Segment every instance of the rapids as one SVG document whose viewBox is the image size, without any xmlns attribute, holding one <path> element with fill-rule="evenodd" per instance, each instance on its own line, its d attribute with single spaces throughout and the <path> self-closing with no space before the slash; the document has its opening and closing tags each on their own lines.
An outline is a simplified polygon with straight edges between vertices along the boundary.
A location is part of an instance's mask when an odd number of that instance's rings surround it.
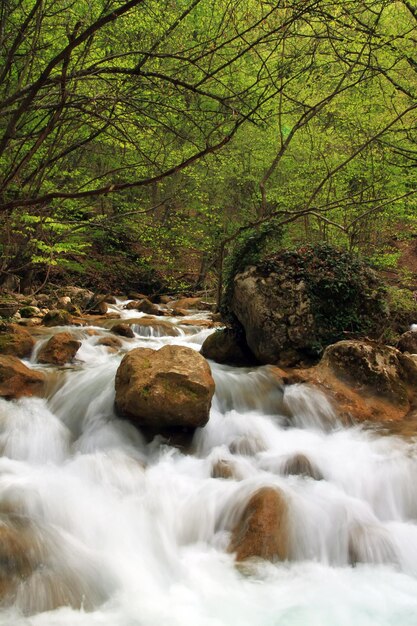
<svg viewBox="0 0 417 626">
<path fill-rule="evenodd" d="M 0 400 L 0 527 L 12 523 L 23 529 L 31 546 L 32 574 L 20 581 L 14 604 L 0 609 L 0 626 L 258 626 L 417 626 L 417 442 L 384 435 L 356 426 L 343 427 L 323 394 L 305 385 L 280 386 L 268 367 L 239 369 L 210 363 L 217 387 L 208 424 L 195 433 L 190 451 L 177 448 L 159 436 L 148 444 L 137 429 L 114 414 L 114 376 L 124 352 L 138 346 L 157 348 L 172 342 L 198 349 L 211 331 L 198 325 L 204 314 L 195 315 L 195 326 L 181 327 L 181 318 L 171 320 L 179 329 L 174 337 L 140 326 L 140 314 L 135 314 L 135 339 L 126 339 L 117 354 L 96 343 L 110 332 L 102 327 L 69 329 L 83 342 L 74 365 L 57 370 L 35 364 L 40 345 L 61 328 L 50 329 L 39 340 L 29 366 L 54 374 L 47 399 Z M 246 569 L 237 568 L 227 548 L 232 530 L 250 496 L 261 486 L 279 486 L 289 502 L 291 561 L 282 563 L 256 562 Z M 287 475 L 288 462 L 295 455 L 305 455 L 317 471 L 318 480 L 302 475 Z M 211 477 L 212 467 L 219 459 L 233 465 L 234 481 Z M 132 317 L 132 312 L 122 311 L 122 317 Z M 112 308 L 121 312 L 121 302 Z"/>
</svg>

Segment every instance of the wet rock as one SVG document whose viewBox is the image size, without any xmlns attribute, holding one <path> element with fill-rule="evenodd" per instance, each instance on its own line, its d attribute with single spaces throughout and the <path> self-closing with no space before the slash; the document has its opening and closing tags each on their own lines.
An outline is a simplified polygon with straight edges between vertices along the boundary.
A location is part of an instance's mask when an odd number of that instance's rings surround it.
<svg viewBox="0 0 417 626">
<path fill-rule="evenodd" d="M 121 415 L 127 417 L 136 425 L 146 427 L 154 432 L 160 432 L 166 429 L 177 429 L 193 430 L 204 425 L 208 420 L 211 401 L 214 391 L 214 383 L 209 366 L 206 360 L 194 350 L 181 346 L 169 345 L 157 350 L 138 348 L 131 351 L 123 358 L 116 375 L 116 408 Z"/>
<path fill-rule="evenodd" d="M 214 463 L 212 467 L 211 474 L 211 478 L 232 479 L 236 479 L 236 474 L 234 464 L 228 460 L 220 459 Z"/>
<path fill-rule="evenodd" d="M 127 296 L 129 300 L 133 300 L 138 301 L 145 299 L 147 299 L 147 297 L 146 295 L 139 292 L 129 292 L 128 296 Z"/>
<path fill-rule="evenodd" d="M 128 320 L 129 325 L 135 325 L 135 330 L 139 335 L 144 334 L 146 335 L 146 329 L 153 329 L 155 335 L 160 336 L 177 336 L 180 334 L 179 330 L 177 326 L 168 321 L 153 317 L 144 317 L 136 319 Z"/>
<path fill-rule="evenodd" d="M 34 346 L 35 342 L 29 332 L 15 324 L 0 324 L 0 354 L 9 355 L 13 355 L 22 358 L 29 357 Z"/>
<path fill-rule="evenodd" d="M 370 341 L 362 341 L 348 340 L 336 343 L 325 350 L 321 364 L 332 371 L 336 376 L 366 393 L 381 397 L 394 404 L 407 405 L 409 398 L 409 387 L 417 384 L 417 366 L 411 358 L 394 348 Z"/>
<path fill-rule="evenodd" d="M 43 319 L 43 324 L 48 327 L 61 326 L 71 325 L 73 321 L 71 314 L 67 311 L 63 309 L 55 309 L 48 312 Z"/>
<path fill-rule="evenodd" d="M 266 449 L 265 445 L 259 438 L 246 436 L 240 436 L 233 440 L 229 446 L 229 449 L 232 454 L 236 454 L 246 456 L 254 456 L 258 453 L 263 451 Z"/>
<path fill-rule="evenodd" d="M 115 297 L 111 295 L 105 295 L 104 297 L 104 301 L 105 303 L 114 305 L 117 304 L 117 301 Z"/>
<path fill-rule="evenodd" d="M 206 310 L 206 306 L 202 304 L 201 298 L 195 297 L 188 298 L 182 298 L 178 300 L 172 301 L 170 303 L 171 308 L 190 310 Z"/>
<path fill-rule="evenodd" d="M 260 558 L 271 561 L 280 561 L 288 559 L 289 553 L 288 508 L 285 496 L 280 489 L 269 487 L 263 487 L 253 494 L 249 500 L 238 522 L 233 530 L 229 551 L 236 553 L 236 561 L 243 561 L 252 558 Z"/>
<path fill-rule="evenodd" d="M 117 324 L 113 326 L 112 325 L 111 331 L 116 334 L 127 338 L 133 338 L 135 335 L 133 331 L 129 325 L 128 324 L 120 323 L 122 324 Z"/>
<path fill-rule="evenodd" d="M 145 313 L 149 315 L 163 315 L 163 314 L 157 305 L 153 304 L 149 299 L 145 298 L 138 301 L 134 301 L 127 304 L 124 308 L 127 310 L 136 310 Z"/>
<path fill-rule="evenodd" d="M 232 329 L 220 329 L 207 337 L 202 346 L 201 353 L 205 358 L 213 360 L 218 363 L 239 366 L 245 366 L 255 364 L 256 360 L 246 343 L 245 337 L 239 337 Z"/>
<path fill-rule="evenodd" d="M 160 296 L 159 297 L 159 302 L 162 304 L 168 304 L 172 302 L 173 300 L 172 296 L 166 295 L 162 295 Z"/>
<path fill-rule="evenodd" d="M 122 346 L 122 342 L 117 337 L 113 337 L 109 336 L 107 337 L 102 337 L 98 339 L 96 345 L 101 345 L 112 348 L 118 349 Z"/>
<path fill-rule="evenodd" d="M 399 558 L 392 540 L 389 533 L 385 528 L 372 524 L 355 524 L 350 530 L 348 548 L 349 560 L 352 565 L 359 563 L 388 564 L 399 565 Z"/>
<path fill-rule="evenodd" d="M 322 480 L 323 478 L 322 474 L 315 464 L 314 464 L 303 454 L 296 454 L 285 461 L 282 472 L 285 475 L 294 475 L 307 476 L 312 478 L 315 480 Z"/>
<path fill-rule="evenodd" d="M 417 354 L 417 331 L 408 331 L 403 333 L 400 338 L 398 342 L 397 347 L 401 352 L 407 352 L 411 354 Z"/>
<path fill-rule="evenodd" d="M 27 367 L 17 358 L 13 356 L 0 356 L 0 396 L 9 399 L 16 399 L 25 396 L 42 395 L 45 383 L 45 377 L 42 373 L 32 370 Z"/>
<path fill-rule="evenodd" d="M 12 527 L 3 523 L 0 526 L 0 601 L 4 601 L 8 597 L 12 596 L 16 591 L 18 584 L 30 576 L 33 570 L 33 564 L 31 558 L 31 547 L 25 535 Z"/>
<path fill-rule="evenodd" d="M 76 340 L 70 333 L 64 332 L 55 334 L 41 349 L 38 356 L 38 362 L 43 364 L 62 365 L 72 361 L 81 345 L 81 341 Z"/>
<path fill-rule="evenodd" d="M 154 304 L 147 299 L 143 299 L 138 305 L 137 308 L 138 311 L 145 313 L 149 315 L 154 315 L 158 316 L 163 314 L 160 310 L 157 305 Z"/>
</svg>

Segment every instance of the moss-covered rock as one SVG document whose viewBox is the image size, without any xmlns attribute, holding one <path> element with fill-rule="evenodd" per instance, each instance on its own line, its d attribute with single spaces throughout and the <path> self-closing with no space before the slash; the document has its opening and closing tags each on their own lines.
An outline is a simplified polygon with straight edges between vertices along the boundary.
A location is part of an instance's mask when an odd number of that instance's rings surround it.
<svg viewBox="0 0 417 626">
<path fill-rule="evenodd" d="M 71 325 L 72 321 L 72 316 L 68 311 L 61 309 L 56 309 L 48 312 L 43 319 L 43 324 L 48 327 L 58 326 L 62 326 Z"/>
<path fill-rule="evenodd" d="M 7 355 L 13 355 L 20 358 L 24 358 L 30 356 L 35 343 L 34 340 L 28 331 L 15 324 L 4 324 L 0 324 L 0 354 Z"/>
<path fill-rule="evenodd" d="M 283 251 L 248 268 L 234 277 L 234 287 L 230 305 L 231 311 L 243 327 L 249 347 L 259 361 L 263 363 L 279 363 L 290 365 L 310 359 L 317 359 L 326 346 L 348 336 L 378 336 L 384 329 L 389 313 L 385 290 L 374 271 L 358 260 L 353 258 L 346 252 L 337 250 L 327 245 L 317 247 L 305 246 L 295 251 Z"/>
</svg>

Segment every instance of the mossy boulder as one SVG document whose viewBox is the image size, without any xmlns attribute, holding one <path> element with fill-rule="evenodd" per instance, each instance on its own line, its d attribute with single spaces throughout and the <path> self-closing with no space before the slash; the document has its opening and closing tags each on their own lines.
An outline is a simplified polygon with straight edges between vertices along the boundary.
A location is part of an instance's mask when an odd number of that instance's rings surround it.
<svg viewBox="0 0 417 626">
<path fill-rule="evenodd" d="M 0 324 L 0 354 L 7 355 L 13 355 L 20 358 L 29 357 L 35 344 L 35 342 L 33 338 L 28 331 L 15 324 Z"/>
<path fill-rule="evenodd" d="M 344 337 L 376 336 L 384 330 L 389 313 L 384 287 L 373 270 L 347 253 L 325 245 L 316 247 L 305 246 L 295 251 L 283 251 L 260 262 L 255 266 L 248 267 L 234 277 L 233 291 L 229 306 L 235 318 L 243 328 L 249 348 L 261 363 L 279 363 L 285 365 L 293 365 L 303 361 L 316 360 L 326 346 Z"/>
<path fill-rule="evenodd" d="M 154 432 L 162 432 L 166 430 L 186 430 L 191 431 L 206 424 L 208 420 L 211 401 L 214 391 L 214 383 L 208 363 L 202 356 L 192 349 L 182 346 L 168 345 L 158 350 L 139 348 L 130 351 L 123 359 L 118 369 L 115 380 L 116 398 L 116 408 L 120 415 L 128 418 L 136 425 Z"/>
<path fill-rule="evenodd" d="M 71 325 L 73 320 L 72 315 L 68 311 L 61 309 L 55 309 L 48 312 L 43 319 L 43 324 L 48 327 L 61 326 Z"/>
</svg>

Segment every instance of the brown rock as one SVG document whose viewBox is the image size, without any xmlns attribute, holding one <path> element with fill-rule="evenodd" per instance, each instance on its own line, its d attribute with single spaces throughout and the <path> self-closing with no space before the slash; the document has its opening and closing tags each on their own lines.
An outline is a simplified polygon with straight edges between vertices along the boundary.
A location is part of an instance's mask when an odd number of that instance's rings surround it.
<svg viewBox="0 0 417 626">
<path fill-rule="evenodd" d="M 107 337 L 102 337 L 98 340 L 96 345 L 102 345 L 107 347 L 119 349 L 122 345 L 122 343 L 117 337 L 113 337 L 109 336 Z"/>
<path fill-rule="evenodd" d="M 167 304 L 169 303 L 174 299 L 170 296 L 166 295 L 162 295 L 160 296 L 159 297 L 159 302 L 162 304 Z"/>
<path fill-rule="evenodd" d="M 229 446 L 229 449 L 232 454 L 236 454 L 246 456 L 254 456 L 258 453 L 266 449 L 264 443 L 258 438 L 251 437 L 244 435 L 237 438 L 233 440 Z"/>
<path fill-rule="evenodd" d="M 73 320 L 71 314 L 67 311 L 63 309 L 55 309 L 48 312 L 43 319 L 43 324 L 48 327 L 58 326 L 62 326 L 71 325 Z"/>
<path fill-rule="evenodd" d="M 0 356 L 0 396 L 9 399 L 16 399 L 25 396 L 42 395 L 45 383 L 45 377 L 42 373 L 32 370 L 27 367 L 17 358 L 13 356 Z"/>
<path fill-rule="evenodd" d="M 184 298 L 171 302 L 170 305 L 174 308 L 180 309 L 191 310 L 195 309 L 198 310 L 202 310 L 201 305 L 202 299 L 195 297 L 189 298 Z"/>
<path fill-rule="evenodd" d="M 154 329 L 154 334 L 158 336 L 177 336 L 180 334 L 178 328 L 172 323 L 162 319 L 153 317 L 144 317 L 133 320 L 128 320 L 129 325 L 135 326 L 135 331 L 140 335 L 147 335 L 146 331 L 150 328 Z"/>
<path fill-rule="evenodd" d="M 55 334 L 41 349 L 38 356 L 38 363 L 57 365 L 63 365 L 68 362 L 72 361 L 82 342 L 76 340 L 70 333 L 64 332 Z"/>
<path fill-rule="evenodd" d="M 284 465 L 283 470 L 283 475 L 298 475 L 311 477 L 315 480 L 322 480 L 323 477 L 319 469 L 303 454 L 297 454 L 287 459 Z"/>
<path fill-rule="evenodd" d="M 112 325 L 111 331 L 116 334 L 127 338 L 133 338 L 135 335 L 133 331 L 129 325 L 128 324 L 120 323 L 122 324 L 117 324 L 113 326 Z"/>
<path fill-rule="evenodd" d="M 400 338 L 398 342 L 397 347 L 401 352 L 407 352 L 411 354 L 417 354 L 417 331 L 408 331 L 403 333 Z"/>
<path fill-rule="evenodd" d="M 187 347 L 169 345 L 157 350 L 139 348 L 132 350 L 123 358 L 116 375 L 116 407 L 121 415 L 127 417 L 139 426 L 144 426 L 155 432 L 160 432 L 166 429 L 181 429 L 192 430 L 205 424 L 208 420 L 211 401 L 214 391 L 214 383 L 208 362 L 195 351 Z"/>
<path fill-rule="evenodd" d="M 35 342 L 29 332 L 17 325 L 13 324 L 0 324 L 0 354 L 13 355 L 22 358 L 29 356 L 31 353 Z"/>
<path fill-rule="evenodd" d="M 235 470 L 234 466 L 232 462 L 228 460 L 221 459 L 213 464 L 211 472 L 211 478 L 232 479 L 236 478 Z"/>
<path fill-rule="evenodd" d="M 19 582 L 25 579 L 31 574 L 33 569 L 30 556 L 30 545 L 24 535 L 12 527 L 5 525 L 0 525 L 0 601 L 4 600 L 6 596 L 13 594 Z"/>
<path fill-rule="evenodd" d="M 204 342 L 201 349 L 201 354 L 206 358 L 213 360 L 218 363 L 242 366 L 254 364 L 256 360 L 246 343 L 244 337 L 239 337 L 232 330 L 223 328 L 218 330 L 207 337 Z"/>
<path fill-rule="evenodd" d="M 417 365 L 412 356 L 406 355 L 393 348 L 370 341 L 347 341 L 338 343 L 327 348 L 322 360 L 316 367 L 289 371 L 284 380 L 288 382 L 306 382 L 319 387 L 331 400 L 340 418 L 349 424 L 355 421 L 364 422 L 377 422 L 390 429 L 394 426 L 397 432 L 400 422 L 407 418 L 404 432 L 411 432 L 415 427 L 416 421 L 413 417 L 413 410 L 416 403 L 415 391 L 417 382 Z"/>
<path fill-rule="evenodd" d="M 236 561 L 242 561 L 255 557 L 273 561 L 289 559 L 288 507 L 286 499 L 281 490 L 270 487 L 263 487 L 253 494 L 246 506 L 239 521 L 233 530 L 229 551 L 236 553 Z"/>
<path fill-rule="evenodd" d="M 408 386 L 417 384 L 417 366 L 411 358 L 403 354 L 394 348 L 371 341 L 361 341 L 349 340 L 339 342 L 328 347 L 325 351 L 321 362 L 322 366 L 332 371 L 337 377 L 361 390 L 366 394 L 370 394 L 385 399 L 393 404 L 408 405 Z"/>
</svg>

